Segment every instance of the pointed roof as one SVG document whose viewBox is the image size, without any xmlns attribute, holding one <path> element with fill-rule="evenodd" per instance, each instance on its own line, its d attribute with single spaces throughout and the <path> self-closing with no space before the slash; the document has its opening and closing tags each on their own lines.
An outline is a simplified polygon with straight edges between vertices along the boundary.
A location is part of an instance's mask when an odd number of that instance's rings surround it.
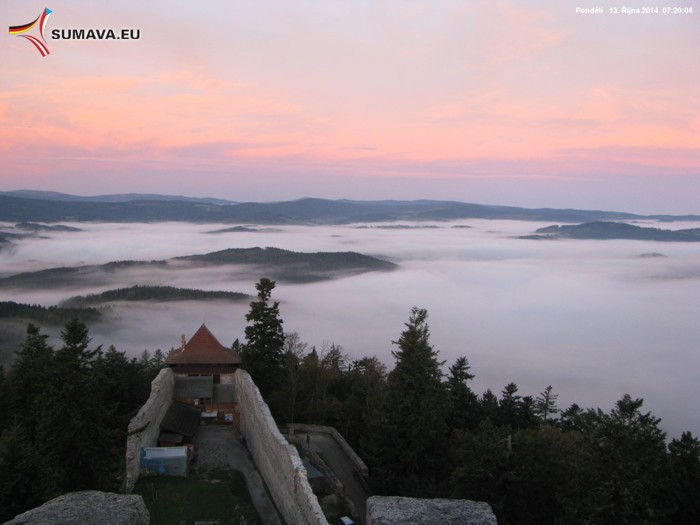
<svg viewBox="0 0 700 525">
<path fill-rule="evenodd" d="M 201 326 L 188 342 L 179 349 L 169 355 L 165 361 L 165 365 L 216 364 L 229 364 L 236 365 L 240 364 L 241 360 L 237 353 L 230 349 L 223 346 L 208 329 L 203 323 Z"/>
</svg>

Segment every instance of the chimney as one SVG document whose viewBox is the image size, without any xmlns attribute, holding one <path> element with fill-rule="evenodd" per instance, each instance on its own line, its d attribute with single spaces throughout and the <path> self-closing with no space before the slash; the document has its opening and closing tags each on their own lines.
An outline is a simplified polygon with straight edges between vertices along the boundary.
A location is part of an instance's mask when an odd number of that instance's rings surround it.
<svg viewBox="0 0 700 525">
<path fill-rule="evenodd" d="M 186 348 L 186 341 L 185 336 L 183 333 L 181 336 L 181 351 L 184 352 Z"/>
</svg>

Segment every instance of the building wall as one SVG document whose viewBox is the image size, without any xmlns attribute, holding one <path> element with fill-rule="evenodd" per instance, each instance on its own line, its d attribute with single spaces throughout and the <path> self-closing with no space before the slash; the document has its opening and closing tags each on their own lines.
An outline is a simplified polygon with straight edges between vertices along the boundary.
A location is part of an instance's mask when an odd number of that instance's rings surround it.
<svg viewBox="0 0 700 525">
<path fill-rule="evenodd" d="M 271 493 L 276 505 L 287 523 L 298 525 L 326 525 L 327 521 L 309 484 L 306 471 L 296 449 L 288 443 L 279 431 L 262 396 L 247 372 L 239 369 L 233 377 L 236 399 L 239 405 L 240 417 L 240 430 L 246 440 L 247 446 Z"/>
<path fill-rule="evenodd" d="M 140 465 L 140 448 L 156 446 L 160 430 L 160 425 L 171 403 L 174 390 L 174 376 L 172 370 L 165 367 L 151 383 L 151 393 L 147 401 L 141 408 L 134 418 L 129 422 L 126 455 L 126 475 L 124 483 L 124 492 L 130 493 L 139 477 Z"/>
</svg>

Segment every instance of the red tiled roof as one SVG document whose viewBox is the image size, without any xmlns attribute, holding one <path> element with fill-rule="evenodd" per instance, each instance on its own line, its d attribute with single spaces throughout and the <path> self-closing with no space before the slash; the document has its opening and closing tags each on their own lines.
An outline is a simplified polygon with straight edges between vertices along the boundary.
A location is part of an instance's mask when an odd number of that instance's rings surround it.
<svg viewBox="0 0 700 525">
<path fill-rule="evenodd" d="M 230 349 L 223 346 L 219 342 L 203 323 L 197 331 L 185 345 L 184 349 L 179 349 L 168 356 L 165 361 L 165 365 L 204 364 L 240 364 L 241 360 L 237 353 Z"/>
</svg>

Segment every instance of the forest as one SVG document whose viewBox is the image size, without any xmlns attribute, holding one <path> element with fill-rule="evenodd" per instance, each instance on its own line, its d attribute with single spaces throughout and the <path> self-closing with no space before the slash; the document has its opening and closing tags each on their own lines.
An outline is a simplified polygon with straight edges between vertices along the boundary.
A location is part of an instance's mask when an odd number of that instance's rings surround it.
<svg viewBox="0 0 700 525">
<path fill-rule="evenodd" d="M 459 357 L 443 371 L 445 364 L 431 344 L 427 310 L 413 307 L 392 353 L 395 361 L 391 372 L 374 356 L 351 360 L 336 343 L 320 349 L 307 345 L 295 332 L 284 334 L 278 303 L 270 300 L 275 283 L 263 278 L 257 285 L 258 295 L 247 316 L 246 343 L 234 342 L 246 367 L 265 396 L 278 423 L 304 422 L 335 426 L 368 463 L 371 486 L 375 494 L 473 499 L 490 503 L 501 525 L 608 525 L 687 525 L 700 523 L 700 441 L 689 432 L 668 441 L 659 419 L 643 409 L 643 400 L 625 394 L 609 412 L 573 404 L 563 409 L 557 405 L 557 395 L 549 385 L 536 395 L 522 395 L 514 382 L 506 384 L 498 395 L 489 389 L 478 396 L 469 385 L 474 376 L 466 356 Z"/>
<path fill-rule="evenodd" d="M 66 323 L 61 335 L 62 346 L 56 350 L 47 343 L 47 338 L 34 323 L 27 326 L 25 341 L 16 353 L 15 360 L 7 373 L 0 367 L 0 506 L 0 523 L 61 494 L 74 491 L 90 489 L 119 492 L 123 473 L 128 422 L 149 396 L 151 381 L 162 367 L 164 356 L 159 350 L 152 355 L 145 351 L 139 359 L 127 357 L 113 347 L 104 350 L 100 347 L 92 348 L 87 326 L 76 318 Z"/>
<path fill-rule="evenodd" d="M 91 320 L 97 320 L 100 316 L 99 310 L 95 308 L 88 308 L 81 306 L 48 306 L 23 304 L 12 301 L 0 301 L 0 318 L 22 318 L 29 319 L 50 324 L 63 324 L 77 317 L 86 321 Z"/>
<path fill-rule="evenodd" d="M 278 302 L 271 300 L 276 282 L 262 278 L 256 286 L 258 294 L 246 316 L 245 340 L 232 343 L 270 406 L 278 424 L 313 423 L 335 426 L 369 464 L 371 488 L 375 494 L 474 499 L 490 503 L 501 525 L 521 524 L 684 525 L 700 523 L 700 441 L 689 432 L 668 440 L 659 419 L 644 409 L 643 400 L 625 394 L 609 412 L 573 404 L 566 408 L 557 406 L 557 393 L 548 385 L 537 395 L 523 395 L 514 382 L 506 384 L 500 392 L 475 393 L 470 385 L 475 376 L 465 355 L 447 365 L 431 344 L 427 310 L 414 307 L 396 340 L 391 372 L 375 355 L 352 360 L 337 343 L 318 348 L 306 344 L 296 332 L 285 332 Z M 77 318 L 65 324 L 59 349 L 51 348 L 39 328 L 32 324 L 10 370 L 0 373 L 0 521 L 62 493 L 87 488 L 119 490 L 128 421 L 148 396 L 149 384 L 163 364 L 163 352 L 131 359 L 115 349 L 90 348 L 89 328 Z"/>
</svg>

